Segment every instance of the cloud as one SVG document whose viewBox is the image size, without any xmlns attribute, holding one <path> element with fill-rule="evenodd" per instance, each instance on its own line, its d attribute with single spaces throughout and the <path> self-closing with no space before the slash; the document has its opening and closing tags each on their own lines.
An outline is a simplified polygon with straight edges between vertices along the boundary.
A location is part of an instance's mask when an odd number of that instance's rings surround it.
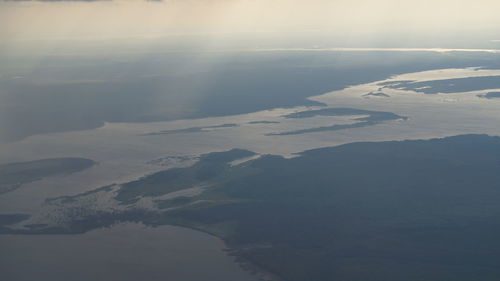
<svg viewBox="0 0 500 281">
<path fill-rule="evenodd" d="M 417 1 L 409 0 L 267 0 L 168 0 L 158 3 L 158 0 L 0 0 L 3 5 L 0 9 L 0 41 L 17 40 L 34 40 L 52 38 L 77 38 L 156 37 L 169 35 L 214 34 L 276 34 L 285 37 L 291 34 L 320 34 L 318 38 L 332 38 L 332 34 L 347 38 L 366 38 L 366 40 L 377 40 L 383 35 L 398 36 L 398 40 L 414 41 L 420 33 L 421 37 L 442 39 L 443 35 L 452 38 L 464 38 L 464 34 L 469 37 L 481 33 L 490 32 L 486 38 L 497 38 L 500 19 L 497 14 L 500 4 L 499 0 L 421 0 Z M 38 3 L 51 3 L 45 5 Z"/>
<path fill-rule="evenodd" d="M 102 2 L 121 1 L 137 1 L 156 2 L 163 2 L 163 0 L 0 0 L 0 2 L 99 2 L 104 1 Z"/>
<path fill-rule="evenodd" d="M 105 1 L 113 1 L 111 0 L 3 0 L 3 2 L 88 2 Z"/>
</svg>

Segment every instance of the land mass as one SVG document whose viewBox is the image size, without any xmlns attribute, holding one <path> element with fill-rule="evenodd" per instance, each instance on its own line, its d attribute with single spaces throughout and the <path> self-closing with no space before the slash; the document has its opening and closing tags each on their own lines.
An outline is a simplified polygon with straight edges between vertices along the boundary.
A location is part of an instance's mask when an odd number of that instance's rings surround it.
<svg viewBox="0 0 500 281">
<path fill-rule="evenodd" d="M 211 126 L 199 127 L 193 127 L 181 129 L 170 130 L 166 130 L 145 134 L 148 135 L 165 135 L 183 133 L 191 133 L 206 132 L 214 129 L 227 128 L 236 127 L 240 126 L 237 124 L 229 123 L 227 124 L 215 125 Z"/>
<path fill-rule="evenodd" d="M 222 237 L 238 257 L 270 272 L 284 280 L 293 281 L 313 280 L 388 281 L 412 280 L 497 281 L 500 274 L 500 221 L 498 217 L 500 211 L 500 138 L 483 135 L 464 135 L 440 139 L 403 141 L 353 143 L 340 146 L 306 151 L 291 159 L 269 154 L 237 165 L 229 165 L 231 161 L 251 156 L 252 152 L 241 150 L 207 154 L 191 167 L 163 171 L 121 186 L 111 191 L 116 201 L 127 207 L 120 211 L 86 211 L 77 203 L 87 195 L 55 199 L 51 203 L 67 209 L 68 224 L 44 229 L 31 229 L 32 233 L 76 233 L 122 221 L 140 221 L 149 225 L 173 224 L 197 229 Z M 146 210 L 137 203 L 145 198 L 153 199 L 158 207 Z M 201 188 L 194 192 L 168 196 L 180 191 L 196 187 Z"/>
<path fill-rule="evenodd" d="M 397 81 L 380 84 L 382 86 L 395 89 L 410 90 L 417 92 L 428 94 L 449 93 L 467 92 L 479 90 L 496 89 L 500 88 L 500 76 L 485 76 L 481 77 L 473 77 L 437 80 L 417 82 L 415 81 Z"/>
<path fill-rule="evenodd" d="M 398 52 L 360 52 L 338 51 L 316 52 L 247 52 L 235 53 L 228 61 L 214 62 L 218 54 L 190 53 L 163 54 L 153 60 L 140 57 L 128 63 L 123 61 L 101 65 L 91 66 L 76 59 L 65 61 L 49 58 L 34 71 L 21 79 L 2 81 L 0 95 L 1 100 L 0 141 L 16 141 L 31 135 L 98 128 L 108 122 L 147 122 L 235 115 L 282 107 L 321 105 L 307 98 L 355 85 L 386 79 L 393 75 L 435 69 L 473 67 L 477 66 L 499 68 L 498 55 L 494 54 L 449 53 L 417 52 L 410 54 Z M 200 65 L 194 64 L 192 69 L 186 69 L 186 61 L 206 61 Z M 127 74 L 115 76 L 128 68 Z M 61 65 L 54 69 L 53 64 Z M 172 66 L 165 70 L 165 65 Z M 182 63 L 175 68 L 176 63 Z"/>
<path fill-rule="evenodd" d="M 485 94 L 482 94 L 478 95 L 478 97 L 490 99 L 496 98 L 500 98 L 500 92 L 489 92 Z"/>
<path fill-rule="evenodd" d="M 351 116 L 362 115 L 362 117 L 357 117 L 353 119 L 356 122 L 348 124 L 336 124 L 328 126 L 316 127 L 298 130 L 272 133 L 266 134 L 269 136 L 274 136 L 293 135 L 310 133 L 328 131 L 334 131 L 347 129 L 358 128 L 376 125 L 382 122 L 393 120 L 407 120 L 408 118 L 404 116 L 401 116 L 391 112 L 374 111 L 351 108 L 324 108 L 324 109 L 301 111 L 285 115 L 282 117 L 289 118 L 311 118 L 317 116 Z"/>
<path fill-rule="evenodd" d="M 73 173 L 86 169 L 96 164 L 93 160 L 82 158 L 54 158 L 50 159 L 45 159 L 27 162 L 23 162 L 4 164 L 0 165 L 0 194 L 6 193 L 14 190 L 20 187 L 24 184 L 32 182 L 50 176 Z"/>
<path fill-rule="evenodd" d="M 371 92 L 369 93 L 365 94 L 362 96 L 366 98 L 375 97 L 382 97 L 387 98 L 391 96 L 382 92 Z"/>
</svg>

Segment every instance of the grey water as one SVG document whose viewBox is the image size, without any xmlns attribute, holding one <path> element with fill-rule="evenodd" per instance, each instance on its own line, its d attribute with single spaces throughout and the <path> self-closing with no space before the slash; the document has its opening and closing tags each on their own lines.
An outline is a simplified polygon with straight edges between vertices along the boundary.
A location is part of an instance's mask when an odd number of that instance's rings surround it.
<svg viewBox="0 0 500 281">
<path fill-rule="evenodd" d="M 147 280 L 151 281 L 168 280 L 196 281 L 203 280 L 234 281 L 256 281 L 257 277 L 241 269 L 232 256 L 227 255 L 224 244 L 220 239 L 201 232 L 175 226 L 147 227 L 140 224 L 128 223 L 75 235 L 0 235 L 0 248 L 1 280 L 31 281 L 36 280 L 67 281 L 128 281 Z"/>
</svg>

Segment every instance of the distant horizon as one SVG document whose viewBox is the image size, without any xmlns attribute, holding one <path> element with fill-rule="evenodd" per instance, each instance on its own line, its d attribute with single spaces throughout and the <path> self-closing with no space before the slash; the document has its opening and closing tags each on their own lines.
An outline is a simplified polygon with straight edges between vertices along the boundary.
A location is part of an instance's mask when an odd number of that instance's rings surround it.
<svg viewBox="0 0 500 281">
<path fill-rule="evenodd" d="M 258 0 L 252 1 L 232 0 L 184 1 L 179 0 L 165 1 L 122 0 L 108 1 L 31 1 L 16 0 L 12 1 L 0 1 L 0 46 L 15 45 L 19 42 L 52 41 L 53 48 L 62 40 L 139 40 L 152 46 L 165 40 L 185 41 L 195 40 L 198 45 L 207 48 L 221 44 L 236 44 L 230 41 L 243 41 L 253 44 L 271 44 L 282 47 L 292 43 L 325 45 L 339 47 L 383 47 L 500 48 L 500 18 L 496 13 L 500 8 L 500 2 L 492 0 L 469 1 L 463 0 L 431 0 L 412 1 L 382 0 L 378 1 L 358 0 L 351 1 L 343 0 L 332 1 L 324 0 L 301 1 L 297 0 Z"/>
</svg>

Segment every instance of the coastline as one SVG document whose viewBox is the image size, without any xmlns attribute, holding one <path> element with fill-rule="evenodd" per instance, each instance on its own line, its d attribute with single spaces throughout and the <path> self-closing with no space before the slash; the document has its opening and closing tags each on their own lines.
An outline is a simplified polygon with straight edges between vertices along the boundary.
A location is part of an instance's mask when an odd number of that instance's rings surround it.
<svg viewBox="0 0 500 281">
<path fill-rule="evenodd" d="M 237 248 L 231 245 L 225 239 L 210 231 L 209 230 L 180 223 L 179 224 L 170 223 L 166 224 L 144 224 L 149 227 L 166 226 L 172 226 L 184 228 L 203 233 L 209 235 L 222 243 L 226 247 L 222 250 L 226 253 L 226 255 L 234 258 L 234 262 L 242 269 L 252 275 L 263 281 L 285 281 L 282 278 L 266 269 L 262 266 L 242 256 Z"/>
</svg>

